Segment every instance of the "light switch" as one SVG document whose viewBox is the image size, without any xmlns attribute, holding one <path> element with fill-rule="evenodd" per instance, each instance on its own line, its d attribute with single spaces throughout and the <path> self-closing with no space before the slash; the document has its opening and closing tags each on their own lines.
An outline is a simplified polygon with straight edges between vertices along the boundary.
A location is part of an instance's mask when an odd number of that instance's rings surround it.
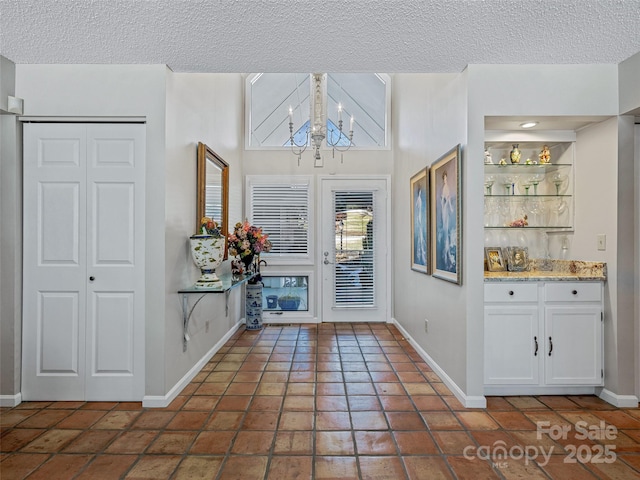
<svg viewBox="0 0 640 480">
<path fill-rule="evenodd" d="M 600 251 L 605 251 L 606 249 L 606 235 L 604 234 L 598 234 L 597 237 L 597 249 Z"/>
</svg>

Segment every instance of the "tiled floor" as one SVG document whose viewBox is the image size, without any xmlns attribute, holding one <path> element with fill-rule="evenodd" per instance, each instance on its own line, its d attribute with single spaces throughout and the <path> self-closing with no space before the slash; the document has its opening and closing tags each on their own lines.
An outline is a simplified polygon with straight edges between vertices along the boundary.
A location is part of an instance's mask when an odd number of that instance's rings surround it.
<svg viewBox="0 0 640 480">
<path fill-rule="evenodd" d="M 581 479 L 640 479 L 640 409 L 617 409 L 593 396 L 489 397 L 487 410 L 465 409 L 391 324 L 325 324 L 265 327 L 261 332 L 238 331 L 167 409 L 144 409 L 137 403 L 26 402 L 13 409 L 2 409 L 1 479 L 168 479 L 377 479 Z"/>
</svg>

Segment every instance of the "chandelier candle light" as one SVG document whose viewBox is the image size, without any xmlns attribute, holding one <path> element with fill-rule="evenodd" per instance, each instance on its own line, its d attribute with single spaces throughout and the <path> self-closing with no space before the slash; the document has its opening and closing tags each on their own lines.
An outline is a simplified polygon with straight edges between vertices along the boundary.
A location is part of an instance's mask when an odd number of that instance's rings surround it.
<svg viewBox="0 0 640 480">
<path fill-rule="evenodd" d="M 289 121 L 290 143 L 293 154 L 298 156 L 298 166 L 300 162 L 301 155 L 306 149 L 309 144 L 309 137 L 315 151 L 314 156 L 314 167 L 323 167 L 322 158 L 320 154 L 320 149 L 325 138 L 327 146 L 332 147 L 332 153 L 334 156 L 336 150 L 342 153 L 348 150 L 352 146 L 353 135 L 354 117 L 350 116 L 349 132 L 347 136 L 343 131 L 343 122 L 342 118 L 343 108 L 341 103 L 338 104 L 338 132 L 332 129 L 327 133 L 326 120 L 324 112 L 323 93 L 323 74 L 319 73 L 313 73 L 313 92 L 312 101 L 313 123 L 310 130 L 307 130 L 304 144 L 297 144 L 294 139 L 293 116 L 293 108 L 289 106 Z M 340 143 L 348 139 L 348 144 L 342 144 Z"/>
</svg>

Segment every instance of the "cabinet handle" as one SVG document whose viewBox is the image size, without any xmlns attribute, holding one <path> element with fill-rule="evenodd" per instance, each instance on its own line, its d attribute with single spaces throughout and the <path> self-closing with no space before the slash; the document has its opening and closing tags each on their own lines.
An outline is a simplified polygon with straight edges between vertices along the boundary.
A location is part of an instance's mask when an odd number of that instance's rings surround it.
<svg viewBox="0 0 640 480">
<path fill-rule="evenodd" d="M 577 290 L 572 290 L 572 294 L 575 295 L 577 295 L 578 291 L 577 293 Z"/>
<path fill-rule="evenodd" d="M 94 281 L 95 279 L 95 277 L 94 276 L 90 276 L 89 279 L 90 281 Z"/>
<path fill-rule="evenodd" d="M 511 290 L 507 293 L 511 296 L 515 295 L 514 294 L 514 291 Z"/>
<path fill-rule="evenodd" d="M 553 347 L 552 338 L 550 335 L 549 339 L 549 343 L 550 347 L 548 355 L 550 356 L 552 355 Z"/>
<path fill-rule="evenodd" d="M 539 347 L 538 345 L 537 336 L 534 336 L 535 348 L 534 356 L 537 356 L 538 351 Z"/>
</svg>

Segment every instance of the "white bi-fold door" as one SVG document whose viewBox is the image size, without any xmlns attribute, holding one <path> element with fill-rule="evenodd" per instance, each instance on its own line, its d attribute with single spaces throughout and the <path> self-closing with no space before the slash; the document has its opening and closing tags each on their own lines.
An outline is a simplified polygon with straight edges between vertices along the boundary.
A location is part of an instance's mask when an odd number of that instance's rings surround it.
<svg viewBox="0 0 640 480">
<path fill-rule="evenodd" d="M 23 400 L 141 400 L 144 394 L 144 216 L 145 126 L 140 124 L 30 123 L 24 125 L 23 315 L 22 396 Z"/>
</svg>

